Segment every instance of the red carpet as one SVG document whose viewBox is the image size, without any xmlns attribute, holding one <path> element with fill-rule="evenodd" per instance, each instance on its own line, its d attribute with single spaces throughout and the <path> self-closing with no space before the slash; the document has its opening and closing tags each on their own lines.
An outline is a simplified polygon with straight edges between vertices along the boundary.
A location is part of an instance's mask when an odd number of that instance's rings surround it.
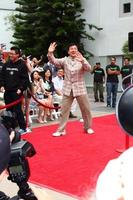
<svg viewBox="0 0 133 200">
<path fill-rule="evenodd" d="M 109 160 L 118 156 L 119 154 L 116 149 L 125 147 L 125 135 L 119 126 L 115 116 L 113 115 L 109 115 L 104 117 L 98 117 L 93 119 L 93 128 L 96 134 L 90 135 L 83 133 L 83 124 L 78 121 L 73 122 L 69 122 L 67 126 L 67 130 L 68 134 L 66 136 L 58 137 L 52 137 L 52 133 L 57 129 L 57 125 L 46 126 L 39 128 L 35 128 L 32 133 L 24 136 L 24 137 L 33 144 L 37 152 L 35 156 L 29 159 L 30 163 L 31 173 L 30 181 L 52 188 L 56 190 L 78 196 L 82 196 L 86 190 L 92 189 L 95 185 L 98 176 L 101 171 Z M 131 137 L 130 141 L 130 145 L 133 144 L 133 140 Z"/>
</svg>

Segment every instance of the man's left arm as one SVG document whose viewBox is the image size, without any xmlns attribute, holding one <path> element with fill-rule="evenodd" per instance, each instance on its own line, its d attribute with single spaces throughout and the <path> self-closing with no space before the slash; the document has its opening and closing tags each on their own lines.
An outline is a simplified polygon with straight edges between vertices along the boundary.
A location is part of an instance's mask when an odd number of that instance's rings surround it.
<svg viewBox="0 0 133 200">
<path fill-rule="evenodd" d="M 80 63 L 81 61 L 82 66 L 85 71 L 91 71 L 91 67 L 92 68 L 88 61 L 87 62 L 86 58 L 84 58 L 82 54 L 78 51 L 76 54 L 76 61 L 77 59 Z"/>
<path fill-rule="evenodd" d="M 86 71 L 91 71 L 92 68 L 88 61 L 87 61 L 84 57 L 82 61 L 81 61 L 83 69 Z"/>
</svg>

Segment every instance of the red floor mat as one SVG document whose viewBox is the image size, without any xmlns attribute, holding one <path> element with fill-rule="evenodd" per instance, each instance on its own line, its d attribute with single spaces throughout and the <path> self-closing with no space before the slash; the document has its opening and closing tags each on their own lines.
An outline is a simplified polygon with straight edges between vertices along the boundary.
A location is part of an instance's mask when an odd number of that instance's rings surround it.
<svg viewBox="0 0 133 200">
<path fill-rule="evenodd" d="M 33 129 L 33 132 L 28 134 L 23 137 L 29 141 L 33 144 L 37 152 L 35 156 L 29 159 L 31 171 L 30 181 L 67 193 L 78 196 L 81 196 L 87 191 L 94 187 L 98 176 L 101 171 L 109 160 L 118 156 L 119 154 L 116 149 L 125 147 L 125 135 L 119 126 L 117 121 L 115 115 L 108 115 L 108 116 L 93 118 L 93 129 L 95 130 L 95 134 L 91 135 L 88 135 L 83 132 L 83 125 L 80 121 L 69 122 L 67 125 L 67 135 L 60 137 L 53 137 L 52 134 L 56 129 L 58 125 L 51 125 Z M 130 141 L 130 145 L 133 144 L 133 140 L 131 137 Z"/>
</svg>

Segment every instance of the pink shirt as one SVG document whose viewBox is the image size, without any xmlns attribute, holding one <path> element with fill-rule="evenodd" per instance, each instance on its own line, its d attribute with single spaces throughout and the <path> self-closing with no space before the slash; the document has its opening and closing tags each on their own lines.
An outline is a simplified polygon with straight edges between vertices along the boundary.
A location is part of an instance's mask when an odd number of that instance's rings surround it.
<svg viewBox="0 0 133 200">
<path fill-rule="evenodd" d="M 91 70 L 91 66 L 90 65 L 85 58 L 83 63 L 80 62 L 75 59 L 74 59 L 69 56 L 68 57 L 60 58 L 59 59 L 54 57 L 53 53 L 48 53 L 48 58 L 51 63 L 58 67 L 63 67 L 64 69 L 65 74 L 63 88 L 63 94 L 67 96 L 69 96 L 72 90 L 74 97 L 82 95 L 87 94 L 87 92 L 84 79 L 84 75 L 85 71 L 89 71 Z"/>
</svg>

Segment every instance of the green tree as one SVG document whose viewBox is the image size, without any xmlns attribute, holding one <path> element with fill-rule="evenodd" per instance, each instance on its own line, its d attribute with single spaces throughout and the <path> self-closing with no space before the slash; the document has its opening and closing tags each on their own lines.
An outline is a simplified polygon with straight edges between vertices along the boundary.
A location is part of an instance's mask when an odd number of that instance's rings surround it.
<svg viewBox="0 0 133 200">
<path fill-rule="evenodd" d="M 58 57 L 66 55 L 67 48 L 68 44 L 73 43 L 77 43 L 80 49 L 87 57 L 92 54 L 84 49 L 83 40 L 84 39 L 94 40 L 94 38 L 87 33 L 86 28 L 87 24 L 90 29 L 95 28 L 101 30 L 94 25 L 88 25 L 85 19 L 82 19 L 81 15 L 84 11 L 81 6 L 80 0 L 64 0 L 66 1 L 58 0 L 49 0 L 51 1 L 43 0 L 17 0 L 14 2 L 18 4 L 18 6 L 15 10 L 19 12 L 15 16 L 15 20 L 11 20 L 14 24 L 14 35 L 15 41 L 11 43 L 18 45 L 26 54 L 40 55 L 42 54 L 46 55 L 48 46 L 49 46 L 50 42 L 56 41 L 58 45 L 56 52 Z"/>
<path fill-rule="evenodd" d="M 122 49 L 123 54 L 124 52 L 124 57 L 131 58 L 129 59 L 133 61 L 133 53 L 129 52 L 128 41 L 126 41 L 123 46 Z"/>
<path fill-rule="evenodd" d="M 36 53 L 35 48 L 34 35 L 37 19 L 36 11 L 37 7 L 36 0 L 16 0 L 15 3 L 19 5 L 16 9 L 16 11 L 17 11 L 15 15 L 11 17 L 11 19 L 14 31 L 14 35 L 12 36 L 16 39 L 13 41 L 12 40 L 12 44 L 19 46 L 24 52 L 24 53 L 28 55 L 32 53 L 31 52 L 34 54 Z"/>
</svg>

